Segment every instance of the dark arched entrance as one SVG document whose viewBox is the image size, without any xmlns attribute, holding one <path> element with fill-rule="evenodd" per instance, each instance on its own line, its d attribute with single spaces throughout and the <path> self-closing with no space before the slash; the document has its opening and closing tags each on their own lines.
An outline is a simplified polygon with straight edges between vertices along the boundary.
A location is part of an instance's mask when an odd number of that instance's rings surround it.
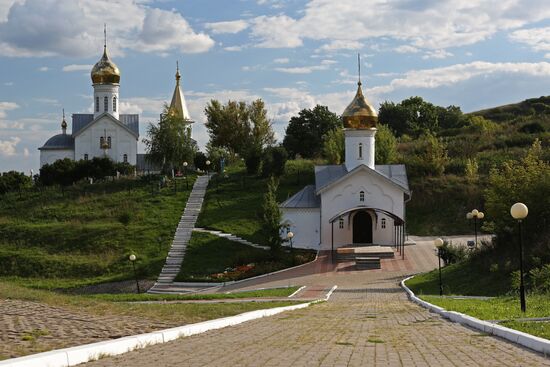
<svg viewBox="0 0 550 367">
<path fill-rule="evenodd" d="M 372 235 L 373 237 L 372 228 L 372 219 L 369 213 L 365 211 L 358 211 L 353 218 L 353 243 L 372 243 Z"/>
</svg>

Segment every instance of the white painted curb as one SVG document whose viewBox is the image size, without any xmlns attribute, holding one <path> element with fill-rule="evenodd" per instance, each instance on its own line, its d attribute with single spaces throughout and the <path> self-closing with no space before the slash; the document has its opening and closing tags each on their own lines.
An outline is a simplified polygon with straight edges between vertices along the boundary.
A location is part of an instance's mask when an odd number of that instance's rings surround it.
<svg viewBox="0 0 550 367">
<path fill-rule="evenodd" d="M 164 343 L 182 337 L 189 336 L 242 323 L 248 321 L 274 315 L 283 312 L 305 308 L 319 301 L 327 301 L 336 287 L 334 286 L 324 299 L 316 301 L 289 306 L 258 310 L 252 311 L 229 317 L 212 320 L 143 334 L 79 346 L 51 351 L 8 360 L 0 362 L 0 366 L 5 367 L 67 367 L 90 361 L 106 355 L 118 355 L 148 346 L 160 343 Z"/>
<path fill-rule="evenodd" d="M 546 355 L 550 354 L 550 340 L 542 338 L 516 330 L 505 327 L 491 322 L 480 320 L 468 315 L 453 311 L 449 311 L 420 299 L 405 285 L 406 281 L 414 277 L 414 275 L 401 281 L 401 286 L 406 292 L 410 300 L 415 303 L 454 322 L 476 329 L 488 334 L 497 336 L 512 342 Z"/>
</svg>

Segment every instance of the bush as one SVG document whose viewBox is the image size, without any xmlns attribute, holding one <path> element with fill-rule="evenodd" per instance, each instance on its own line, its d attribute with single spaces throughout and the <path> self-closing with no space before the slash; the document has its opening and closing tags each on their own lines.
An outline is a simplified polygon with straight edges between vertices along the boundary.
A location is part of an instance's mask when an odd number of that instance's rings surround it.
<svg viewBox="0 0 550 367">
<path fill-rule="evenodd" d="M 0 194 L 5 194 L 9 192 L 19 191 L 24 188 L 30 187 L 32 184 L 32 178 L 29 177 L 22 173 L 14 171 L 10 171 L 8 172 L 4 172 L 0 177 Z"/>
<path fill-rule="evenodd" d="M 246 151 L 245 158 L 245 163 L 246 169 L 248 174 L 258 174 L 262 160 L 262 152 L 260 148 L 256 147 L 251 147 Z"/>
<path fill-rule="evenodd" d="M 195 152 L 194 161 L 195 168 L 205 171 L 207 167 L 206 166 L 206 161 L 208 160 L 206 156 L 203 152 L 199 151 Z"/>
<path fill-rule="evenodd" d="M 92 178 L 95 180 L 101 180 L 108 176 L 115 176 L 117 164 L 122 171 L 133 172 L 134 167 L 126 163 L 115 164 L 110 158 L 105 157 L 103 158 L 95 157 L 91 160 L 86 160 L 74 161 L 68 158 L 62 160 L 58 160 L 51 164 L 44 165 L 40 170 L 39 182 L 45 186 L 57 185 L 68 186 L 73 184 L 85 178 Z"/>
<path fill-rule="evenodd" d="M 540 133 L 544 132 L 546 130 L 545 129 L 541 124 L 537 122 L 532 122 L 534 123 L 529 123 L 522 126 L 519 130 L 521 132 L 529 134 Z"/>
<path fill-rule="evenodd" d="M 284 172 L 286 162 L 288 158 L 287 152 L 285 148 L 281 146 L 277 147 L 270 147 L 266 148 L 263 156 L 262 165 L 262 176 L 267 177 L 271 176 L 280 177 Z"/>
<path fill-rule="evenodd" d="M 532 288 L 535 292 L 544 293 L 550 292 L 550 264 L 547 264 L 540 267 L 531 269 L 529 273 L 529 276 Z"/>
<path fill-rule="evenodd" d="M 445 265 L 449 265 L 465 260 L 467 257 L 467 251 L 464 247 L 460 246 L 456 246 L 452 245 L 452 242 L 448 241 L 444 241 L 444 242 L 440 249 L 439 248 L 441 258 Z"/>
</svg>

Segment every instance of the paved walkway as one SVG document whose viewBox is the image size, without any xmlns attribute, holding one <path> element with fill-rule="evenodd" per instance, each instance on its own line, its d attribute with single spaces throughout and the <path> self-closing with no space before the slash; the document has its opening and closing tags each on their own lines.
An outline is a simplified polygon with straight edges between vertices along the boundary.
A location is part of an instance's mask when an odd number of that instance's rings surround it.
<svg viewBox="0 0 550 367">
<path fill-rule="evenodd" d="M 497 338 L 483 334 L 445 320 L 408 301 L 398 282 L 407 275 L 433 268 L 436 264 L 431 241 L 418 241 L 417 245 L 406 248 L 405 260 L 386 260 L 381 270 L 367 271 L 354 271 L 345 264 L 333 266 L 325 254 L 313 264 L 271 277 L 252 281 L 240 287 L 271 286 L 290 283 L 307 285 L 304 295 L 310 290 L 326 290 L 336 283 L 339 287 L 329 302 L 298 310 L 198 335 L 85 364 L 86 367 L 137 366 L 399 366 L 550 366 L 550 360 L 540 355 Z"/>
<path fill-rule="evenodd" d="M 158 278 L 157 283 L 147 292 L 152 293 L 161 293 L 169 291 L 175 278 L 179 272 L 185 253 L 185 249 L 191 238 L 192 232 L 201 209 L 205 194 L 207 189 L 210 176 L 208 175 L 198 176 L 189 197 L 184 211 L 176 230 L 171 248 L 166 259 L 166 262 Z"/>
</svg>

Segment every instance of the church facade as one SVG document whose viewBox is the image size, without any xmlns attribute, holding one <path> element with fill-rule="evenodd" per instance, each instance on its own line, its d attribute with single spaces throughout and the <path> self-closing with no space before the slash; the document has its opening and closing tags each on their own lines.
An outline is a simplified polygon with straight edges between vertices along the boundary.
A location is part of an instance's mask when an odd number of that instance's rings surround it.
<svg viewBox="0 0 550 367">
<path fill-rule="evenodd" d="M 405 228 L 405 216 L 406 202 L 411 199 L 405 165 L 375 165 L 375 140 L 377 119 L 377 113 L 364 97 L 359 81 L 357 92 L 353 100 L 342 115 L 345 139 L 345 163 L 340 165 L 324 165 L 315 167 L 315 184 L 307 186 L 280 205 L 283 216 L 284 229 L 280 235 L 285 239 L 290 231 L 295 235 L 292 239 L 294 247 L 322 250 L 334 250 L 339 247 L 353 245 L 394 245 L 403 243 Z"/>
<path fill-rule="evenodd" d="M 120 71 L 116 64 L 109 58 L 105 44 L 103 56 L 94 66 L 91 71 L 91 76 L 94 92 L 94 114 L 73 114 L 71 134 L 67 133 L 67 123 L 64 116 L 61 124 L 62 132 L 52 137 L 40 148 L 40 168 L 45 164 L 50 164 L 60 159 L 87 160 L 97 157 L 107 157 L 116 162 L 126 162 L 136 167 L 139 172 L 155 166 L 146 160 L 146 154 L 138 154 L 139 126 L 139 114 L 120 114 L 120 101 L 119 97 L 120 79 Z M 181 76 L 178 67 L 176 73 L 176 84 L 169 110 L 184 120 L 191 130 L 191 121 L 180 85 Z"/>
</svg>

